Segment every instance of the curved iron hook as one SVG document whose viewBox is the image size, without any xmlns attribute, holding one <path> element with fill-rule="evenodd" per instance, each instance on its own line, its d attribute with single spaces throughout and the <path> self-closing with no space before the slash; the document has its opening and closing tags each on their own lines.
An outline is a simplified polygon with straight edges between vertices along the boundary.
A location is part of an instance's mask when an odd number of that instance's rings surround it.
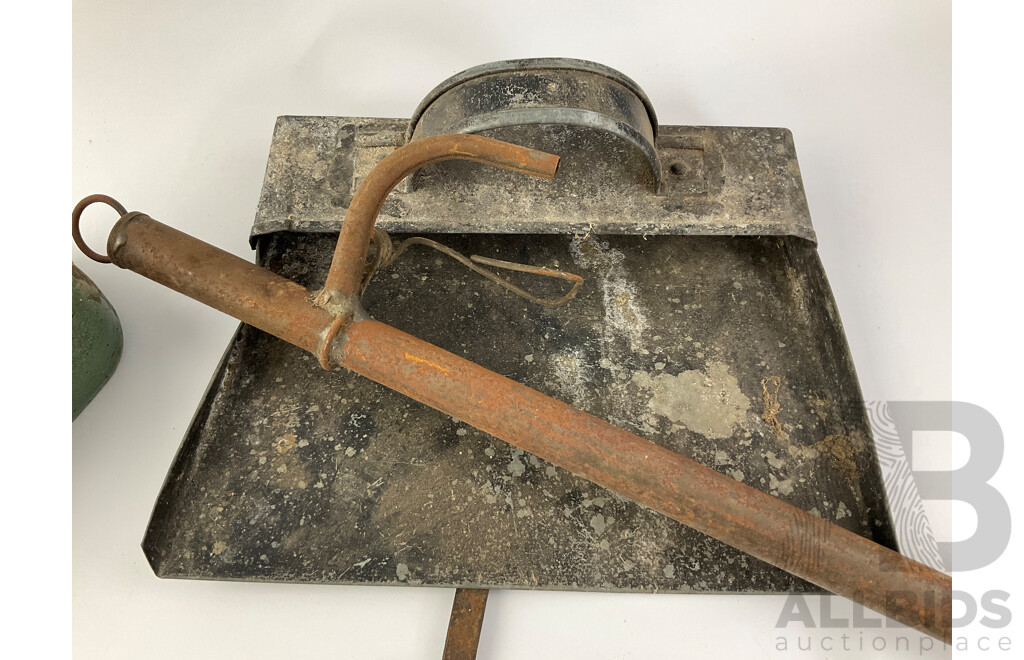
<svg viewBox="0 0 1024 660">
<path fill-rule="evenodd" d="M 468 134 L 449 134 L 415 140 L 397 149 L 378 163 L 366 177 L 353 197 L 344 220 L 325 285 L 315 298 L 314 303 L 332 313 L 344 313 L 351 309 L 354 298 L 359 295 L 374 225 L 386 198 L 398 183 L 411 173 L 429 164 L 450 160 L 468 160 L 483 163 L 548 179 L 554 179 L 559 160 L 558 156 L 481 136 Z"/>
</svg>

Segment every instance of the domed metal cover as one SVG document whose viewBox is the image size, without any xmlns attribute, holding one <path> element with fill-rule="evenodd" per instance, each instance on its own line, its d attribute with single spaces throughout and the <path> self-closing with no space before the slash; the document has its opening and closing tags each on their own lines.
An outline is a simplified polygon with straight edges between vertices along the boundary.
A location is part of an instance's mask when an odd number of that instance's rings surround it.
<svg viewBox="0 0 1024 660">
<path fill-rule="evenodd" d="M 473 133 L 502 139 L 559 155 L 562 160 L 557 186 L 566 190 L 598 181 L 613 188 L 633 184 L 656 191 L 661 181 L 661 167 L 655 147 L 657 123 L 652 106 L 637 84 L 613 69 L 581 60 L 545 58 L 496 62 L 467 70 L 449 79 L 430 92 L 414 113 L 407 136 L 413 139 L 449 133 Z M 464 178 L 467 168 L 459 167 L 459 177 Z"/>
</svg>

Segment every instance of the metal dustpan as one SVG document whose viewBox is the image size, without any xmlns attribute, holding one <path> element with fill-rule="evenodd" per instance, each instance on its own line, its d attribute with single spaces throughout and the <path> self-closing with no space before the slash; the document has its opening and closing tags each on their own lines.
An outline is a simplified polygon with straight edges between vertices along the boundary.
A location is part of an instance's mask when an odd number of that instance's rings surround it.
<svg viewBox="0 0 1024 660">
<path fill-rule="evenodd" d="M 911 573 L 897 553 L 894 530 L 849 348 L 817 251 L 792 137 L 784 128 L 659 126 L 652 104 L 634 81 L 604 66 L 575 60 L 547 59 L 492 63 L 457 74 L 433 90 L 409 119 L 283 116 L 277 122 L 251 239 L 258 265 L 313 291 L 328 281 L 314 304 L 352 325 L 328 328 L 290 344 L 250 325 L 241 324 L 213 378 L 160 493 L 144 543 L 145 554 L 160 577 L 301 582 L 614 591 L 767 593 L 819 591 L 818 585 L 843 593 L 804 565 L 853 581 L 845 565 L 820 560 L 818 543 L 867 548 L 872 561 Z M 336 252 L 343 217 L 362 202 L 356 190 L 408 149 L 452 140 L 458 157 L 499 163 L 502 169 L 436 158 L 399 184 L 381 205 L 373 241 L 348 280 L 358 297 L 330 297 Z M 676 454 L 704 465 L 706 492 L 731 502 L 757 490 L 793 506 L 762 514 L 758 499 L 749 526 L 780 527 L 753 541 L 686 505 L 660 504 L 657 496 L 681 483 L 661 467 Z M 517 382 L 615 425 L 623 456 L 636 435 L 655 443 L 626 477 L 603 464 L 620 460 L 619 450 L 526 450 L 534 419 L 544 419 L 549 434 L 571 426 L 584 448 L 589 427 L 517 394 Z M 510 161 L 506 153 L 475 157 L 478 135 L 560 156 L 556 177 L 547 181 L 506 170 L 554 173 L 554 163 Z M 197 297 L 183 275 L 154 275 L 115 228 L 108 250 L 116 262 Z M 370 367 L 369 348 L 389 325 L 450 353 L 422 352 L 396 340 L 388 344 L 398 357 Z M 516 382 L 469 376 L 464 387 L 447 384 L 464 362 L 444 362 L 453 354 Z M 461 412 L 463 405 L 512 406 L 513 418 Z M 260 325 L 280 337 L 291 331 L 282 315 Z M 423 391 L 399 383 L 402 378 L 430 380 Z"/>
<path fill-rule="evenodd" d="M 498 63 L 463 72 L 431 92 L 409 120 L 338 117 L 283 117 L 278 120 L 251 239 L 260 265 L 312 288 L 325 281 L 344 211 L 363 175 L 407 139 L 466 130 L 561 155 L 555 185 L 465 163 L 430 165 L 387 199 L 377 224 L 397 238 L 423 234 L 457 251 L 572 271 L 586 280 L 573 302 L 552 310 L 517 297 L 434 250 L 412 249 L 376 276 L 363 301 L 369 314 L 893 548 L 895 537 L 848 347 L 817 252 L 792 138 L 785 129 L 658 126 L 652 106 L 638 86 L 620 74 L 587 62 L 556 60 Z M 159 576 L 329 582 L 644 591 L 787 592 L 814 588 L 776 569 L 355 374 L 327 373 L 303 351 L 243 324 L 228 349 L 168 476 L 145 539 L 146 553 Z M 568 287 L 524 276 L 521 287 L 557 296 Z"/>
</svg>

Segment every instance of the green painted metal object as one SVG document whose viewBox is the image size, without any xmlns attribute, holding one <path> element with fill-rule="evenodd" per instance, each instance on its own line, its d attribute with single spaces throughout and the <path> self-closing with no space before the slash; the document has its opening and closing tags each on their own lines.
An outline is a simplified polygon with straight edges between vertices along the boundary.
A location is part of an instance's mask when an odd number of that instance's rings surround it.
<svg viewBox="0 0 1024 660">
<path fill-rule="evenodd" d="M 114 372 L 121 356 L 123 344 L 123 336 L 120 322 L 114 309 L 92 280 L 73 264 L 72 331 L 72 419 L 76 418 L 105 384 Z"/>
</svg>

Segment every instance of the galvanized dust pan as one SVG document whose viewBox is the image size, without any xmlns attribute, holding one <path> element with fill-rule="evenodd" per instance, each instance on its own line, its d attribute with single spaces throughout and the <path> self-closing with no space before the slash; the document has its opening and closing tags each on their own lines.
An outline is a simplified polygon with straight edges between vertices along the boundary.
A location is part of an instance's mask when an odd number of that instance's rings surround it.
<svg viewBox="0 0 1024 660">
<path fill-rule="evenodd" d="M 883 549 L 897 546 L 850 351 L 817 252 L 791 133 L 781 128 L 659 126 L 651 103 L 635 82 L 604 66 L 576 60 L 546 59 L 494 63 L 460 73 L 433 90 L 409 119 L 283 116 L 277 121 L 252 237 L 258 265 L 314 291 L 328 280 L 314 304 L 352 325 L 294 340 L 308 352 L 244 323 L 225 353 L 161 491 L 144 543 L 145 554 L 160 577 L 300 582 L 613 591 L 767 593 L 818 591 L 793 572 L 898 617 L 902 606 L 886 609 L 852 583 L 851 569 L 818 546 L 863 547 L 870 561 L 910 574 L 920 566 Z M 329 297 L 342 217 L 357 214 L 359 185 L 411 148 L 441 143 L 454 133 L 455 152 L 476 134 L 531 148 L 532 163 L 500 167 L 555 174 L 546 153 L 560 156 L 553 182 L 467 162 L 433 162 L 399 184 L 382 205 L 371 251 L 372 283 L 361 266 L 349 278 L 363 297 Z M 464 362 L 388 338 L 393 327 L 613 424 L 618 435 L 588 456 L 528 444 L 534 419 L 545 419 L 549 436 L 577 422 L 545 408 L 547 397 L 520 399 L 516 385 L 473 375 L 464 387 L 449 384 Z M 753 488 L 794 506 L 706 516 L 688 504 L 659 504 L 658 497 L 683 483 L 664 470 L 678 455 L 696 460 L 709 499 L 722 487 L 722 501 L 746 500 Z M 200 299 L 183 276 L 158 273 L 131 250 L 130 224 L 108 246 L 115 261 Z M 623 479 L 603 461 L 627 463 L 637 435 L 656 444 Z M 746 542 L 747 527 L 779 528 L 782 538 Z M 506 417 L 457 412 L 476 405 L 512 406 Z M 387 342 L 396 356 L 372 367 L 371 343 Z M 612 427 L 590 427 L 577 425 L 582 448 Z M 280 337 L 291 331 L 277 319 L 261 325 Z M 424 390 L 401 384 L 401 378 L 427 379 Z M 930 625 L 903 613 L 922 630 Z M 948 634 L 932 621 L 931 634 Z"/>
</svg>

